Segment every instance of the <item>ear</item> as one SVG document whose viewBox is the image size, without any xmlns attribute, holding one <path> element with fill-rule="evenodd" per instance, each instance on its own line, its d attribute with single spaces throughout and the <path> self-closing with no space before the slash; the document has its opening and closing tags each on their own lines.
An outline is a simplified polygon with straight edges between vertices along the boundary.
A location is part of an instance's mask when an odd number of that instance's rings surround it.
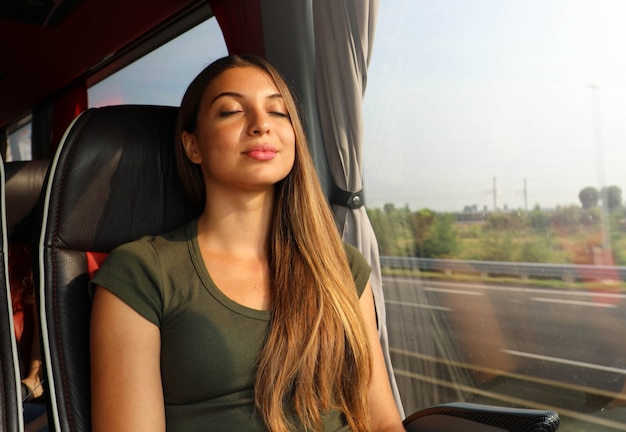
<svg viewBox="0 0 626 432">
<path fill-rule="evenodd" d="M 191 134 L 184 130 L 181 135 L 181 139 L 186 155 L 191 162 L 195 164 L 201 164 L 202 160 L 201 154 L 198 147 L 198 143 L 195 134 Z"/>
</svg>

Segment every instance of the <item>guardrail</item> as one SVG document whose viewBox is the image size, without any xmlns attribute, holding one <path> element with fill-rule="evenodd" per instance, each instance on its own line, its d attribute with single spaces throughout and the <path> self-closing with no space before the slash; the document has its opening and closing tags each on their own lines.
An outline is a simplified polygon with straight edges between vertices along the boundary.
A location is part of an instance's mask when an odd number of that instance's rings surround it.
<svg viewBox="0 0 626 432">
<path fill-rule="evenodd" d="M 380 256 L 380 260 L 382 268 L 407 269 L 426 271 L 433 271 L 453 273 L 478 273 L 493 276 L 507 276 L 525 278 L 550 279 L 559 279 L 567 281 L 594 280 L 626 280 L 626 267 L 622 266 L 587 265 L 549 264 L 516 262 L 505 262 L 485 261 L 440 259 L 409 257 Z"/>
</svg>

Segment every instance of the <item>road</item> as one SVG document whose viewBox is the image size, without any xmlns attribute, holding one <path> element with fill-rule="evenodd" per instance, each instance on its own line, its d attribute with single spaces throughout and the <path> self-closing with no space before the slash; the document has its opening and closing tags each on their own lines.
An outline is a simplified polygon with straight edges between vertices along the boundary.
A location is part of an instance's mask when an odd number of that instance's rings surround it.
<svg viewBox="0 0 626 432">
<path fill-rule="evenodd" d="M 626 382 L 626 295 L 606 284 L 593 291 L 569 289 L 544 289 L 520 286 L 490 285 L 421 280 L 401 277 L 383 277 L 383 287 L 385 292 L 388 329 L 393 365 L 407 413 L 432 404 L 461 400 L 502 405 L 556 410 L 562 417 L 561 431 L 626 431 L 626 406 Z"/>
</svg>

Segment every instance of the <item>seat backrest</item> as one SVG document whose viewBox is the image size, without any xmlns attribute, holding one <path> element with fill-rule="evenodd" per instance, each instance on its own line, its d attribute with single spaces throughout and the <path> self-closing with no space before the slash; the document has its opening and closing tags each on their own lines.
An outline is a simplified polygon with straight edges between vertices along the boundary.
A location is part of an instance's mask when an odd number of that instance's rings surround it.
<svg viewBox="0 0 626 432">
<path fill-rule="evenodd" d="M 33 229 L 40 223 L 40 216 L 36 208 L 40 198 L 43 184 L 50 161 L 46 159 L 27 161 L 15 161 L 5 163 L 5 172 L 6 184 L 5 188 L 7 208 L 7 233 L 9 243 L 31 243 L 35 237 Z"/>
<path fill-rule="evenodd" d="M 0 284 L 0 289 L 2 293 L 0 300 L 0 431 L 23 431 L 23 423 L 21 405 L 21 396 L 17 350 L 13 320 L 13 311 L 7 271 L 8 266 L 5 189 L 5 179 L 4 164 L 0 158 Z"/>
<path fill-rule="evenodd" d="M 8 265 L 9 282 L 12 298 L 15 332 L 22 366 L 31 359 L 31 351 L 35 335 L 36 317 L 33 306 L 34 296 L 34 290 L 32 278 L 35 261 L 34 252 L 36 248 L 33 243 L 40 228 L 41 214 L 38 204 L 40 197 L 44 180 L 50 160 L 33 160 L 31 161 L 14 161 L 5 163 L 5 193 Z M 21 376 L 25 376 L 23 370 Z"/>
<path fill-rule="evenodd" d="M 90 262 L 94 256 L 101 258 L 117 246 L 145 235 L 163 233 L 187 222 L 199 213 L 186 196 L 176 170 L 173 147 L 177 109 L 170 107 L 138 106 L 119 106 L 86 110 L 69 128 L 57 151 L 46 180 L 41 238 L 39 244 L 40 273 L 38 277 L 40 286 L 39 301 L 42 336 L 51 403 L 52 424 L 57 431 L 83 432 L 91 430 L 89 370 L 89 327 L 91 301 L 88 290 Z"/>
</svg>

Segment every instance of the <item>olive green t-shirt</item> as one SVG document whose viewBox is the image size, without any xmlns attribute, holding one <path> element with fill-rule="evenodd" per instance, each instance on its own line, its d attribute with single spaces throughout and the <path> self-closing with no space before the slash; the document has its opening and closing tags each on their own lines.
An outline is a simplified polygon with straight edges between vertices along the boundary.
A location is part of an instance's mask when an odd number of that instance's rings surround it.
<svg viewBox="0 0 626 432">
<path fill-rule="evenodd" d="M 257 357 L 267 334 L 271 315 L 269 311 L 250 309 L 231 300 L 216 287 L 204 264 L 197 240 L 197 219 L 180 228 L 165 235 L 144 238 L 119 247 L 111 253 L 93 280 L 93 285 L 101 285 L 116 295 L 140 314 L 160 328 L 161 338 L 161 372 L 168 432 L 185 432 L 202 431 L 221 432 L 266 431 L 263 421 L 255 414 L 253 388 Z M 355 248 L 345 244 L 358 295 L 362 294 L 370 275 L 370 267 Z M 331 412 L 324 416 L 326 431 L 343 431 L 349 430 L 341 413 Z M 137 397 L 141 397 L 141 389 L 137 389 Z"/>
</svg>

